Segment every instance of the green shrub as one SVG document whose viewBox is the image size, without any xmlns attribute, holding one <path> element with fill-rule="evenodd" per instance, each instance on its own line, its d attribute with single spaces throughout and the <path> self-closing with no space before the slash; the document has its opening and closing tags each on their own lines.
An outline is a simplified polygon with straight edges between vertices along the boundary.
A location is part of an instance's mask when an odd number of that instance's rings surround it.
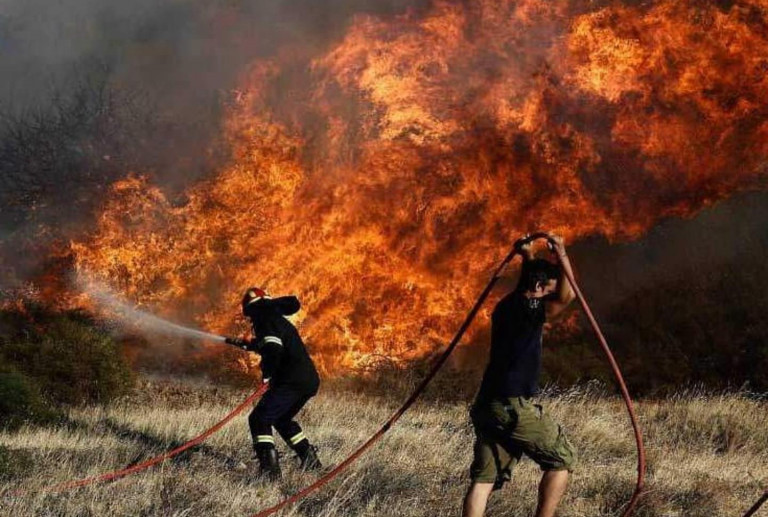
<svg viewBox="0 0 768 517">
<path fill-rule="evenodd" d="M 108 331 L 100 327 L 87 315 L 78 311 L 54 312 L 38 306 L 32 306 L 23 311 L 6 311 L 0 315 L 0 324 L 8 337 L 0 338 L 0 359 L 26 376 L 40 391 L 45 398 L 53 403 L 76 404 L 91 402 L 107 402 L 128 392 L 133 386 L 134 376 L 117 344 Z"/>
<path fill-rule="evenodd" d="M 6 367 L 5 371 L 0 369 L 0 426 L 7 429 L 15 429 L 25 422 L 43 423 L 52 420 L 56 414 L 45 404 L 37 387 L 30 378 L 19 372 Z"/>
</svg>

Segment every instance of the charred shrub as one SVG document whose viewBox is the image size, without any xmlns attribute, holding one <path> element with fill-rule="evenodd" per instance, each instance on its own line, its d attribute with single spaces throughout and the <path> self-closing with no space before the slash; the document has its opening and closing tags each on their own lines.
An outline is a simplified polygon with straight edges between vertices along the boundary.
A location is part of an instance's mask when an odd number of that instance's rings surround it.
<svg viewBox="0 0 768 517">
<path fill-rule="evenodd" d="M 27 306 L 18 310 L 0 312 L 0 329 L 4 337 L 0 338 L 0 357 L 3 363 L 24 375 L 47 401 L 62 404 L 78 404 L 92 402 L 107 402 L 128 392 L 133 386 L 134 376 L 117 344 L 108 331 L 98 326 L 92 318 L 80 311 L 55 311 L 38 306 Z"/>
</svg>

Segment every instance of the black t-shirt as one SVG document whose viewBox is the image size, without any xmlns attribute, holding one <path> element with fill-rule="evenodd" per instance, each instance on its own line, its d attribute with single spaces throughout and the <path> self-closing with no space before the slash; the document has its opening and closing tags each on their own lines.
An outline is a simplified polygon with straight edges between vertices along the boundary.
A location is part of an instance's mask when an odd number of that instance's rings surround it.
<svg viewBox="0 0 768 517">
<path fill-rule="evenodd" d="M 487 399 L 523 396 L 530 397 L 539 391 L 538 383 L 541 369 L 541 349 L 543 325 L 545 321 L 545 298 L 526 298 L 522 290 L 516 290 L 501 299 L 494 309 L 492 316 L 492 325 L 490 359 L 484 375 L 478 398 Z"/>
</svg>

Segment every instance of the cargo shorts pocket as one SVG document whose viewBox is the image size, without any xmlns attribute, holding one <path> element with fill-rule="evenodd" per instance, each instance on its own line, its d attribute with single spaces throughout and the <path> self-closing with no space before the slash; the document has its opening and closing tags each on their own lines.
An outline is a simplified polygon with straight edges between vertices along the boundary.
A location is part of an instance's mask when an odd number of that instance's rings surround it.
<svg viewBox="0 0 768 517">
<path fill-rule="evenodd" d="M 515 428 L 512 438 L 519 445 L 523 452 L 537 463 L 542 470 L 572 470 L 576 462 L 576 453 L 575 449 L 568 439 L 562 427 L 552 420 L 540 404 L 534 404 L 526 400 L 521 400 L 511 408 L 517 411 L 520 424 Z"/>
<path fill-rule="evenodd" d="M 544 441 L 535 444 L 534 449 L 527 454 L 539 465 L 542 470 L 565 470 L 572 471 L 577 462 L 576 451 L 572 444 L 571 444 L 561 426 L 558 425 L 555 439 L 551 441 Z"/>
</svg>

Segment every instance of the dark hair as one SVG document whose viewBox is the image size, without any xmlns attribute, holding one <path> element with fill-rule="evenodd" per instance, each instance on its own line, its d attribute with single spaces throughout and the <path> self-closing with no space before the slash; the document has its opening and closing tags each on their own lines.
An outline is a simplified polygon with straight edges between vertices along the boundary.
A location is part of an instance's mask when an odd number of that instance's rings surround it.
<svg viewBox="0 0 768 517">
<path fill-rule="evenodd" d="M 544 259 L 534 259 L 524 263 L 522 268 L 521 275 L 517 288 L 526 291 L 533 291 L 539 283 L 544 284 L 551 279 L 560 279 L 560 267 L 557 265 Z"/>
</svg>

